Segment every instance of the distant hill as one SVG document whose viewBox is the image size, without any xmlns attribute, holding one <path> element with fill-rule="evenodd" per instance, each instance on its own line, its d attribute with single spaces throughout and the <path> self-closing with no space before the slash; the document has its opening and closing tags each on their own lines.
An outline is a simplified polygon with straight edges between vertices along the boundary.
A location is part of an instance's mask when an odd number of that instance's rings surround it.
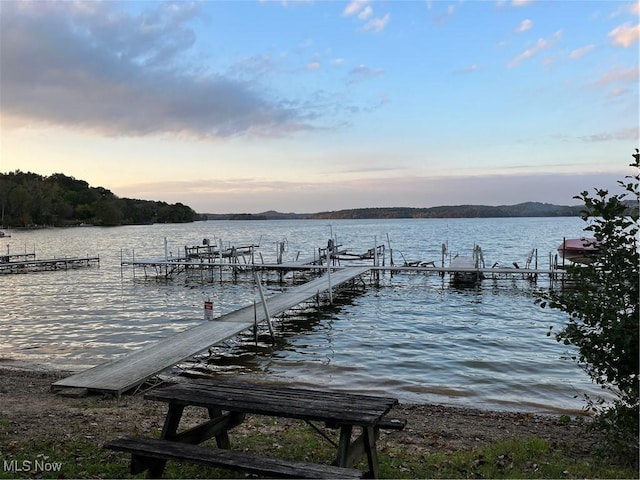
<svg viewBox="0 0 640 480">
<path fill-rule="evenodd" d="M 491 206 L 475 205 L 442 206 L 426 208 L 383 208 L 344 210 L 333 212 L 322 212 L 308 217 L 321 219 L 330 218 L 484 218 L 507 217 L 543 217 L 578 216 L 583 207 L 579 206 L 563 206 L 534 202 L 527 202 L 515 205 Z"/>
<path fill-rule="evenodd" d="M 284 213 L 271 210 L 256 214 L 240 213 L 218 214 L 205 213 L 201 214 L 201 218 L 207 220 L 266 220 L 299 219 L 310 219 L 312 214 Z"/>
<path fill-rule="evenodd" d="M 394 207 L 369 208 L 351 209 L 313 213 L 285 213 L 270 211 L 257 214 L 203 214 L 202 216 L 212 220 L 264 220 L 287 219 L 383 219 L 406 218 L 484 218 L 507 217 L 550 217 L 579 216 L 584 206 L 564 206 L 535 202 L 527 202 L 514 205 L 493 206 L 475 205 L 442 206 L 426 208 Z"/>
</svg>

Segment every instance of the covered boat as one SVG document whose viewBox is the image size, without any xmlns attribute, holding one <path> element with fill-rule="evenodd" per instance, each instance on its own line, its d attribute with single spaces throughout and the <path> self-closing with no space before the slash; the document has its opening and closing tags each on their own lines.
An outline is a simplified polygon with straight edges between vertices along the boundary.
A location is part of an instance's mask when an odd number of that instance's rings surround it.
<svg viewBox="0 0 640 480">
<path fill-rule="evenodd" d="M 592 263 L 594 259 L 600 252 L 597 239 L 590 237 L 580 237 L 582 238 L 564 239 L 557 249 L 564 259 L 577 263 Z"/>
</svg>

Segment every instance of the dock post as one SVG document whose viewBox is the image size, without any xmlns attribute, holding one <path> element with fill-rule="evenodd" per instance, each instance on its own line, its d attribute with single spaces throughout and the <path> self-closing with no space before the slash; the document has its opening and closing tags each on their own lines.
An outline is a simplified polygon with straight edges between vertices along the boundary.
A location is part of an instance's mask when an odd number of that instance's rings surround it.
<svg viewBox="0 0 640 480">
<path fill-rule="evenodd" d="M 258 333 L 257 312 L 257 306 L 254 298 L 253 307 L 254 305 L 254 321 L 253 330 L 255 346 L 257 347 L 258 343 Z"/>
<path fill-rule="evenodd" d="M 222 238 L 220 238 L 219 247 L 219 258 L 220 262 L 219 277 L 221 283 L 223 279 L 223 243 Z"/>
<path fill-rule="evenodd" d="M 379 265 L 378 249 L 377 242 L 377 236 L 374 236 L 374 252 L 373 250 L 374 258 L 374 267 L 378 267 Z M 379 282 L 380 274 L 380 270 L 376 268 L 374 272 L 374 277 L 377 285 Z"/>
<path fill-rule="evenodd" d="M 256 271 L 254 271 L 254 278 L 256 282 L 258 290 L 261 300 L 266 320 L 272 340 L 275 342 L 274 333 L 267 304 L 264 295 L 259 277 Z"/>
<path fill-rule="evenodd" d="M 327 262 L 328 283 L 328 291 L 330 304 L 333 305 L 332 285 L 331 280 L 331 267 L 330 262 Z"/>
</svg>

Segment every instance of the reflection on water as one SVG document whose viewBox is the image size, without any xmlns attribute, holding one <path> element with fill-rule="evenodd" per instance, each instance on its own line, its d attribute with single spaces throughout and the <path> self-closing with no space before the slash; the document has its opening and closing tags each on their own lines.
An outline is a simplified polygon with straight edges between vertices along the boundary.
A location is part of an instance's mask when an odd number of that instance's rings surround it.
<svg viewBox="0 0 640 480">
<path fill-rule="evenodd" d="M 410 274 L 383 275 L 379 284 L 338 295 L 333 306 L 304 306 L 276 322 L 277 335 L 273 341 L 265 328 L 246 333 L 202 355 L 190 370 L 219 375 L 251 375 L 276 381 L 396 395 L 404 401 L 471 405 L 487 408 L 557 411 L 581 409 L 582 401 L 573 397 L 579 392 L 601 393 L 576 364 L 560 359 L 573 353 L 545 335 L 551 325 L 559 328 L 566 319 L 561 312 L 538 308 L 533 301 L 533 286 L 525 280 L 484 280 L 477 287 L 455 288 L 438 275 Z M 340 221 L 199 222 L 195 224 L 15 231 L 5 247 L 13 253 L 35 250 L 37 257 L 100 255 L 100 268 L 0 277 L 2 294 L 0 358 L 27 360 L 56 367 L 82 369 L 149 344 L 203 321 L 203 301 L 213 300 L 215 317 L 252 303 L 259 298 L 250 276 L 239 276 L 235 283 L 181 278 L 170 281 L 134 279 L 131 270 L 120 268 L 120 258 L 163 256 L 165 237 L 170 252 L 178 252 L 207 238 L 222 244 L 259 244 L 264 262 L 275 261 L 278 243 L 286 240 L 285 260 L 313 256 L 315 248 L 324 247 L 331 231 L 338 236 L 338 242 L 356 253 L 384 242 L 396 261 L 441 261 L 441 244 L 446 243 L 451 253 L 469 254 L 475 243 L 482 246 L 486 263 L 523 264 L 532 247 L 538 249 L 539 266 L 545 267 L 563 237 L 580 236 L 584 224 L 576 218 L 491 219 Z M 281 292 L 282 285 L 267 284 L 267 296 Z M 537 285 L 547 286 L 543 278 Z"/>
</svg>

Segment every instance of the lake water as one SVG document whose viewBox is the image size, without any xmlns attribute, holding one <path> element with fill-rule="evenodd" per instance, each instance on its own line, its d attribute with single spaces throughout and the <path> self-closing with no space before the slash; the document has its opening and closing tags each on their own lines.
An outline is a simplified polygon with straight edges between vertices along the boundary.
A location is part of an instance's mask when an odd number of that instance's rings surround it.
<svg viewBox="0 0 640 480">
<path fill-rule="evenodd" d="M 260 299 L 250 275 L 233 282 L 201 282 L 181 276 L 169 281 L 143 280 L 129 268 L 121 268 L 121 259 L 165 256 L 165 246 L 170 255 L 179 255 L 186 245 L 199 245 L 207 237 L 213 244 L 234 245 L 260 244 L 258 251 L 265 262 L 275 262 L 278 243 L 285 242 L 284 261 L 311 256 L 333 236 L 351 252 L 361 253 L 377 244 L 385 244 L 388 266 L 390 250 L 397 265 L 405 261 L 441 262 L 441 245 L 446 242 L 449 253 L 469 255 L 475 244 L 482 246 L 486 266 L 524 264 L 530 250 L 537 248 L 539 268 L 546 268 L 561 239 L 583 235 L 584 222 L 577 218 L 509 218 L 501 219 L 437 219 L 297 221 L 214 221 L 175 225 L 126 226 L 111 228 L 92 227 L 15 231 L 0 243 L 0 253 L 35 253 L 38 259 L 66 256 L 100 256 L 100 266 L 73 270 L 0 276 L 2 293 L 0 357 L 5 363 L 14 359 L 59 368 L 79 370 L 154 342 L 203 321 L 203 302 L 213 300 L 215 317 Z M 473 406 L 478 408 L 545 412 L 576 412 L 584 406 L 581 394 L 599 395 L 601 391 L 569 357 L 575 353 L 546 335 L 550 326 L 560 329 L 567 315 L 534 305 L 534 285 L 522 279 L 484 280 L 479 288 L 454 289 L 447 280 L 433 274 L 383 274 L 379 286 L 368 283 L 363 290 L 337 296 L 334 306 L 292 315 L 279 322 L 276 345 L 242 338 L 218 349 L 207 368 L 221 375 L 245 375 L 296 384 L 394 395 L 406 402 Z M 266 295 L 278 293 L 282 286 L 269 284 Z M 541 277 L 536 286 L 547 289 L 550 281 Z"/>
</svg>

